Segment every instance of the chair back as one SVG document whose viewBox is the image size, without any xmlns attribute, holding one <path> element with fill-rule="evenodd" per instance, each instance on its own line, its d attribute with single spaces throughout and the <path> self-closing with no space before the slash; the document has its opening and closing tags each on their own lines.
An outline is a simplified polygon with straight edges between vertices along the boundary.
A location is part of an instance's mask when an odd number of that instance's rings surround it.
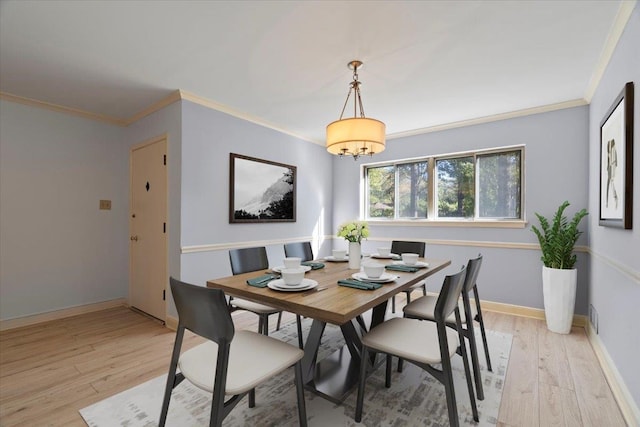
<svg viewBox="0 0 640 427">
<path fill-rule="evenodd" d="M 234 325 L 227 304 L 224 292 L 222 290 L 193 285 L 179 281 L 171 277 L 169 282 L 179 318 L 179 328 L 183 327 L 195 333 L 219 344 L 221 341 L 230 342 L 234 335 Z"/>
<path fill-rule="evenodd" d="M 267 255 L 265 247 L 254 247 L 250 248 L 233 249 L 229 251 L 230 262 L 233 276 L 234 275 L 265 269 L 269 267 Z"/>
<path fill-rule="evenodd" d="M 425 242 L 411 241 L 397 241 L 393 240 L 391 247 L 391 253 L 397 254 L 408 253 L 417 253 L 420 257 L 424 257 L 425 251 Z"/>
<path fill-rule="evenodd" d="M 288 243 L 284 245 L 284 251 L 286 257 L 299 257 L 303 261 L 310 261 L 314 259 L 312 248 L 310 242 L 294 242 L 292 243 Z"/>
<path fill-rule="evenodd" d="M 471 259 L 468 262 L 467 267 L 467 271 L 464 283 L 463 292 L 468 295 L 473 289 L 476 284 L 477 279 L 482 263 L 482 254 L 479 254 L 477 258 Z"/>
<path fill-rule="evenodd" d="M 467 272 L 465 266 L 457 273 L 452 275 L 446 276 L 434 309 L 434 317 L 436 322 L 444 326 L 447 318 L 451 315 L 458 306 L 458 302 L 464 284 L 464 280 Z"/>
</svg>

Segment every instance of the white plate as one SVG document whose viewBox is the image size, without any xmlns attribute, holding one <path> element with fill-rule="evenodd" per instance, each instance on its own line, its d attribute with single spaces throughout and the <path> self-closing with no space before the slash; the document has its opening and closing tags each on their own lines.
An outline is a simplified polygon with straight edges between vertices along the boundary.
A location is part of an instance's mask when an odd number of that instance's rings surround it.
<svg viewBox="0 0 640 427">
<path fill-rule="evenodd" d="M 280 272 L 287 267 L 281 265 L 280 266 L 274 267 L 272 269 L 273 271 L 281 273 Z M 312 268 L 309 266 L 300 265 L 299 267 L 294 267 L 297 268 L 301 268 L 306 272 L 311 270 Z"/>
<path fill-rule="evenodd" d="M 383 273 L 379 278 L 370 278 L 363 272 L 353 273 L 351 277 L 357 280 L 370 282 L 375 283 L 387 283 L 396 280 L 399 276 L 387 273 Z"/>
<path fill-rule="evenodd" d="M 342 259 L 337 259 L 332 256 L 327 256 L 323 259 L 326 261 L 331 262 L 348 262 L 348 256 L 344 256 L 346 257 Z"/>
<path fill-rule="evenodd" d="M 303 291 L 307 290 L 312 289 L 318 286 L 318 282 L 314 280 L 304 278 L 300 284 L 294 286 L 286 285 L 284 284 L 284 280 L 280 279 L 273 280 L 268 283 L 268 288 L 279 291 L 290 291 L 288 292 L 297 291 Z"/>
<path fill-rule="evenodd" d="M 424 268 L 429 266 L 429 264 L 425 262 L 419 261 L 416 262 L 416 264 L 411 264 L 413 265 L 406 264 L 402 261 L 394 261 L 393 264 L 401 265 L 405 266 L 410 267 Z"/>
<path fill-rule="evenodd" d="M 373 254 L 369 256 L 372 258 L 383 259 L 399 259 L 400 256 L 395 254 L 383 255 L 377 254 Z"/>
</svg>

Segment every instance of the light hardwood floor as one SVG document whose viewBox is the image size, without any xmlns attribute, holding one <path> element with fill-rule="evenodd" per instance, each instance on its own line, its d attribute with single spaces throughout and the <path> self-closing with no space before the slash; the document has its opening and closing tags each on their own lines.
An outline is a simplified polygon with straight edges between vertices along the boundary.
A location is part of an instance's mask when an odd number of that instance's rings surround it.
<svg viewBox="0 0 640 427">
<path fill-rule="evenodd" d="M 77 410 L 167 372 L 174 337 L 174 333 L 160 324 L 124 307 L 120 307 L 8 331 L 0 333 L 0 426 L 85 426 Z M 486 328 L 513 334 L 513 342 L 498 422 L 498 426 L 582 426 L 617 427 L 625 424 L 584 331 L 575 327 L 570 335 L 559 335 L 548 332 L 542 321 L 526 318 L 485 312 Z M 257 329 L 257 316 L 244 312 L 235 312 L 234 321 L 238 329 Z M 186 336 L 185 344 L 188 348 L 200 342 L 200 337 Z M 294 322 L 293 315 L 285 314 L 284 322 Z M 405 302 L 403 295 L 397 302 L 401 308 Z M 275 316 L 271 323 L 275 326 Z"/>
</svg>

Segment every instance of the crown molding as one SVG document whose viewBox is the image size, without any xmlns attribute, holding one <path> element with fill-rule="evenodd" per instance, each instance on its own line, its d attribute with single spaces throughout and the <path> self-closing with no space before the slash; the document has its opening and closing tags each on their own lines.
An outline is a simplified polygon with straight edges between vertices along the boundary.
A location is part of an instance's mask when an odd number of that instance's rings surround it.
<svg viewBox="0 0 640 427">
<path fill-rule="evenodd" d="M 181 100 L 180 94 L 180 90 L 174 90 L 171 94 L 141 111 L 132 116 L 128 119 L 123 120 L 124 126 L 128 126 L 149 115 L 164 108 L 169 105 L 177 101 Z"/>
<path fill-rule="evenodd" d="M 573 100 L 513 111 L 471 119 L 464 120 L 423 128 L 403 132 L 399 132 L 387 135 L 387 139 L 392 139 L 429 133 L 487 123 L 542 113 L 588 105 L 588 102 L 584 99 Z"/>
<path fill-rule="evenodd" d="M 599 58 L 598 62 L 589 82 L 584 97 L 586 101 L 590 103 L 609 63 L 616 47 L 637 2 L 636 0 L 630 1 L 622 1 L 617 14 Z"/>
<path fill-rule="evenodd" d="M 180 99 L 189 101 L 205 107 L 219 111 L 264 127 L 269 128 L 305 141 L 320 145 L 324 145 L 324 141 L 318 141 L 299 134 L 295 133 L 255 116 L 253 116 L 225 105 L 186 91 L 179 90 L 180 95 Z"/>
<path fill-rule="evenodd" d="M 0 98 L 9 101 L 25 105 L 32 106 L 49 110 L 68 114 L 80 117 L 111 124 L 119 126 L 125 126 L 127 125 L 125 120 L 119 119 L 104 115 L 93 113 L 79 109 L 64 106 L 34 99 L 20 96 L 4 92 L 0 92 Z"/>
</svg>

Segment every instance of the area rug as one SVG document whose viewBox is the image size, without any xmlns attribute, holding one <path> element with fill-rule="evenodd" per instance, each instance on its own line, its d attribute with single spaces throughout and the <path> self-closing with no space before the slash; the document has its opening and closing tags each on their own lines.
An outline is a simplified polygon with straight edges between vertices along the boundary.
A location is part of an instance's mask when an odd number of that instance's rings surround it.
<svg viewBox="0 0 640 427">
<path fill-rule="evenodd" d="M 357 387 L 342 404 L 337 405 L 309 391 L 305 392 L 308 425 L 313 426 L 448 426 L 448 415 L 443 385 L 430 375 L 413 365 L 406 362 L 402 373 L 393 372 L 391 389 L 384 388 L 384 363 L 367 379 L 362 424 L 356 424 L 354 418 Z M 476 328 L 485 399 L 477 402 L 480 416 L 479 424 L 473 421 L 461 357 L 456 355 L 452 359 L 456 397 L 461 425 L 476 426 L 489 426 L 496 425 L 512 340 L 511 335 L 487 330 L 493 372 L 488 372 L 478 329 Z M 157 426 L 166 378 L 164 375 L 80 410 L 81 415 L 89 427 L 146 427 Z M 224 426 L 297 426 L 298 422 L 293 370 L 289 369 L 264 383 L 256 389 L 256 407 L 248 408 L 246 397 L 238 404 L 224 421 Z M 184 380 L 173 392 L 166 426 L 209 426 L 211 396 Z M 323 358 L 344 344 L 339 328 L 328 325 L 323 338 L 319 359 Z M 290 324 L 271 335 L 297 346 L 296 324 Z M 305 319 L 305 332 L 310 327 L 310 319 Z"/>
</svg>

